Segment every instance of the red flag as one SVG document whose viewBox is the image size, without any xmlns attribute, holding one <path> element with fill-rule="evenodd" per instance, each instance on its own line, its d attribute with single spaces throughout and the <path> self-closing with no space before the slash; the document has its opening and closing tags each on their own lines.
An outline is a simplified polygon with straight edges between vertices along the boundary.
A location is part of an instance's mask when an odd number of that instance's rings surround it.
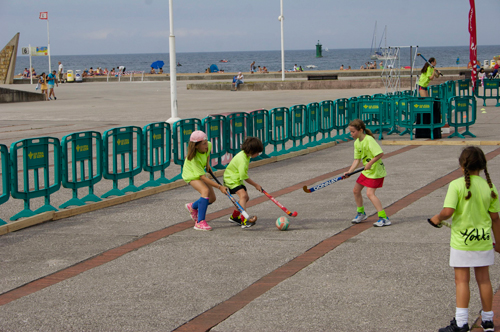
<svg viewBox="0 0 500 332">
<path fill-rule="evenodd" d="M 471 77 L 473 89 L 474 90 L 476 85 L 477 73 L 477 40 L 476 33 L 475 4 L 475 0 L 469 0 L 470 4 L 469 21 L 470 45 L 470 62 L 472 66 L 471 71 Z"/>
<path fill-rule="evenodd" d="M 48 12 L 40 12 L 39 20 L 40 19 L 48 20 Z"/>
</svg>

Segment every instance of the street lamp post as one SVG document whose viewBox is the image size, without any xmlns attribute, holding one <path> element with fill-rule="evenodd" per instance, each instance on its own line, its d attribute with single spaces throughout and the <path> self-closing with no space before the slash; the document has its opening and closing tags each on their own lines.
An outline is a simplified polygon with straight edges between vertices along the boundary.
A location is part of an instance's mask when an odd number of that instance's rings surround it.
<svg viewBox="0 0 500 332">
<path fill-rule="evenodd" d="M 282 71 L 282 81 L 285 81 L 285 63 L 284 44 L 284 25 L 283 6 L 283 0 L 280 0 L 280 3 L 281 13 L 278 19 L 281 23 L 281 51 Z"/>
<path fill-rule="evenodd" d="M 176 77 L 176 59 L 175 40 L 173 24 L 173 0 L 169 0 L 169 21 L 170 25 L 169 46 L 170 68 L 170 80 L 171 102 L 171 117 L 166 121 L 172 124 L 179 120 L 177 109 L 177 100 Z"/>
</svg>

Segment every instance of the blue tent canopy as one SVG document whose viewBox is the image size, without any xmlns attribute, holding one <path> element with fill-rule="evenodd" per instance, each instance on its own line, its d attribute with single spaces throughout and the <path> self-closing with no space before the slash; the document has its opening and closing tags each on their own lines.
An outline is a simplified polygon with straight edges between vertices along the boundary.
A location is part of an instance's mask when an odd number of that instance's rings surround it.
<svg viewBox="0 0 500 332">
<path fill-rule="evenodd" d="M 219 72 L 219 70 L 217 66 L 218 65 L 212 64 L 210 67 L 210 72 L 212 73 Z"/>
</svg>

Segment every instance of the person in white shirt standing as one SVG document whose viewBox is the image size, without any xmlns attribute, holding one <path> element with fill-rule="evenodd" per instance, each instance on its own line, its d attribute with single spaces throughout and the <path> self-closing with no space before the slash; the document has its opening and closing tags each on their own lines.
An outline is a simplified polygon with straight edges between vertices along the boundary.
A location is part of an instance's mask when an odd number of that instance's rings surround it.
<svg viewBox="0 0 500 332">
<path fill-rule="evenodd" d="M 60 60 L 58 63 L 59 67 L 58 65 L 58 78 L 59 82 L 63 83 L 64 82 L 63 77 L 63 68 L 64 68 L 62 63 L 61 62 Z"/>
</svg>

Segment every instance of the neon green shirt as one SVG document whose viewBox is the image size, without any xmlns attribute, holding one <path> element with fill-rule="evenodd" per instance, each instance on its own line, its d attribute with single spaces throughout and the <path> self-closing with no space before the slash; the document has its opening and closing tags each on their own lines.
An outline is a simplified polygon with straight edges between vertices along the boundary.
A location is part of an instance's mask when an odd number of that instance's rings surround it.
<svg viewBox="0 0 500 332">
<path fill-rule="evenodd" d="M 206 153 L 201 153 L 197 152 L 194 158 L 189 161 L 186 157 L 182 170 L 182 177 L 185 182 L 188 183 L 193 180 L 198 180 L 201 176 L 206 174 L 205 172 L 205 168 L 209 160 L 212 144 L 211 142 L 208 142 L 208 149 Z"/>
<path fill-rule="evenodd" d="M 384 152 L 383 151 L 380 146 L 373 137 L 369 135 L 365 135 L 364 141 L 359 141 L 359 137 L 354 143 L 354 159 L 361 159 L 364 165 L 371 161 L 374 157 Z M 366 170 L 361 173 L 368 178 L 374 179 L 383 178 L 387 175 L 382 159 L 378 159 L 372 166 L 370 170 Z"/>
<path fill-rule="evenodd" d="M 223 177 L 225 186 L 231 189 L 243 184 L 245 180 L 249 178 L 248 173 L 248 168 L 250 161 L 251 157 L 246 155 L 244 151 L 240 151 L 238 154 L 233 157 L 231 161 L 228 165 L 224 173 Z"/>
<path fill-rule="evenodd" d="M 450 183 L 443 207 L 455 209 L 452 218 L 451 236 L 450 245 L 454 249 L 466 251 L 485 251 L 493 249 L 491 234 L 492 221 L 489 212 L 500 212 L 500 204 L 497 189 L 493 185 L 493 189 L 497 196 L 496 200 L 491 197 L 491 190 L 486 180 L 478 176 L 472 175 L 470 178 L 470 190 L 472 194 L 470 200 L 465 200 L 467 192 L 464 176 L 455 180 Z"/>
<path fill-rule="evenodd" d="M 432 76 L 433 72 L 434 69 L 430 66 L 429 65 L 426 72 L 421 74 L 420 76 L 418 85 L 424 87 L 428 87 L 428 86 L 430 82 L 430 77 Z"/>
</svg>

